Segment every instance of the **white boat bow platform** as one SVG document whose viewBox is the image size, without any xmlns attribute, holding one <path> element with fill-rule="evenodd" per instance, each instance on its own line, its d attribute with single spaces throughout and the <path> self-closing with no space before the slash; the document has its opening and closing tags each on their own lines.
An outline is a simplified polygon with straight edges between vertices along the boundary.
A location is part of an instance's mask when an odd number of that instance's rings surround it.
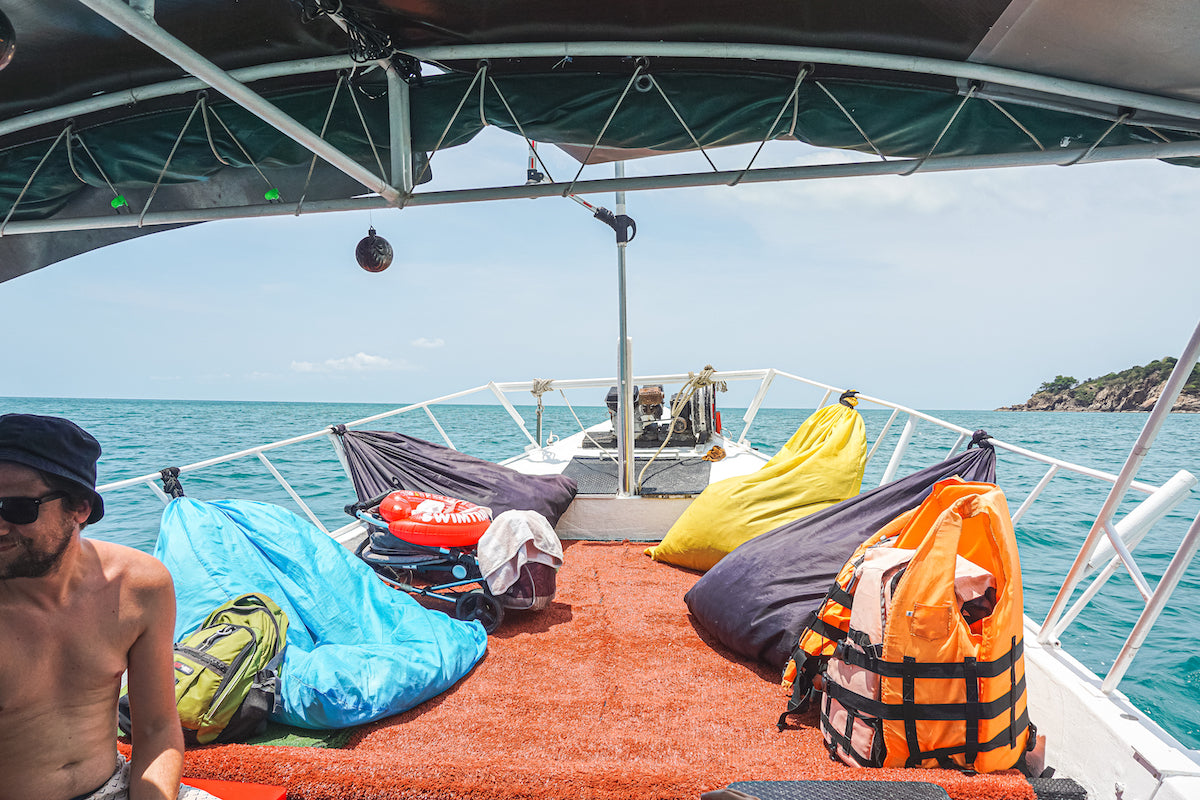
<svg viewBox="0 0 1200 800">
<path fill-rule="evenodd" d="M 577 202 L 616 235 L 616 374 L 608 378 L 493 383 L 346 423 L 356 429 L 409 413 L 426 414 L 450 449 L 459 445 L 436 420 L 436 407 L 457 402 L 498 402 L 510 412 L 523 442 L 504 463 L 525 474 L 588 474 L 559 526 L 563 540 L 657 541 L 709 482 L 754 471 L 771 456 L 753 448 L 748 433 L 774 382 L 795 382 L 813 393 L 811 408 L 828 407 L 850 388 L 863 406 L 888 412 L 868 459 L 882 465 L 880 485 L 899 476 L 919 428 L 951 435 L 950 453 L 963 450 L 973 431 L 875 395 L 868 387 L 838 387 L 770 368 L 635 376 L 625 306 L 626 251 L 638 232 L 625 193 L 703 187 L 1055 165 L 1086 170 L 1090 164 L 1157 159 L 1184 171 L 1200 166 L 1200 38 L 1193 3 L 1096 0 L 900 0 L 889 4 L 830 4 L 811 0 L 702 4 L 464 2 L 462 0 L 0 0 L 0 282 L 46 268 L 83 253 L 185 226 L 223 221 L 541 198 L 544 203 Z M 1041 470 L 1035 485 L 1011 498 L 1017 524 L 1056 481 L 1067 475 L 1101 486 L 1104 496 L 1078 552 L 1063 554 L 1062 583 L 1045 619 L 1024 621 L 1029 706 L 1045 749 L 1035 752 L 1041 765 L 1077 782 L 1092 800 L 1194 800 L 1200 796 L 1200 757 L 1140 711 L 1118 687 L 1200 547 L 1200 517 L 1184 533 L 1168 566 L 1153 586 L 1133 559 L 1148 530 L 1189 496 L 1197 478 L 1182 466 L 1161 486 L 1139 482 L 1137 473 L 1200 355 L 1200 326 L 1191 338 L 1125 464 L 1103 472 L 1000 440 L 992 446 Z M 1076 616 L 1118 573 L 1127 573 L 1145 607 L 1104 676 L 1088 669 L 1059 643 Z M 518 181 L 436 188 L 439 154 L 467 150 L 484 128 L 498 128 L 528 146 L 528 167 Z M 179 468 L 185 482 L 193 474 L 249 459 L 279 481 L 302 515 L 349 547 L 365 533 L 361 520 L 335 525 L 320 516 L 271 459 L 281 449 L 327 437 L 340 447 L 331 428 L 204 458 Z M 553 441 L 531 430 L 511 398 L 583 392 L 585 406 L 614 386 L 612 418 Z M 676 418 L 647 419 L 633 402 L 633 387 L 664 387 L 665 409 L 673 391 L 694 399 L 685 432 L 672 444 Z M 754 399 L 736 427 L 703 409 L 720 410 L 700 400 L 715 382 L 757 382 Z M 845 158 L 822 164 L 759 165 L 759 153 L 768 143 Z M 158 466 L 100 488 L 116 504 L 128 489 L 148 487 L 165 502 Z M 743 167 L 719 170 L 709 155 L 718 148 L 743 144 L 754 151 Z M 386 268 L 391 249 L 374 239 L 358 261 L 371 272 Z M 661 483 L 669 467 L 709 464 L 681 483 Z M 613 162 L 613 177 L 584 176 L 585 166 Z M 613 211 L 584 198 L 615 192 Z M 745 779 L 801 780 L 796 773 L 746 776 Z M 665 164 L 627 175 L 626 163 Z M 955 797 L 973 797 L 968 783 L 955 784 Z M 437 793 L 435 784 L 412 788 L 412 796 Z M 570 171 L 546 153 L 569 156 Z"/>
</svg>

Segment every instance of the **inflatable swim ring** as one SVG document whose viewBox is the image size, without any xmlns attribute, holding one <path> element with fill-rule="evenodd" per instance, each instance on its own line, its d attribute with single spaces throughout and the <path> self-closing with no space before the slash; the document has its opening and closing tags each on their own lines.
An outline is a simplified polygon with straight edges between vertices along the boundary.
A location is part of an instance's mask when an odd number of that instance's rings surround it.
<svg viewBox="0 0 1200 800">
<path fill-rule="evenodd" d="M 399 539 L 415 544 L 437 547 L 473 547 L 491 523 L 491 510 L 466 501 L 420 491 L 400 490 L 391 493 L 380 502 L 379 515 L 386 521 L 389 531 Z"/>
</svg>

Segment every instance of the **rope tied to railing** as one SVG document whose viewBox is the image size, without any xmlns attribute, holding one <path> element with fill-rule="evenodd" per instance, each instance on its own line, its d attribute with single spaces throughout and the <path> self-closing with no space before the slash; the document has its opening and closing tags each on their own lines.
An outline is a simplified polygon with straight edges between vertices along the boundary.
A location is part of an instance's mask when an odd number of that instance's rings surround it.
<svg viewBox="0 0 1200 800">
<path fill-rule="evenodd" d="M 690 370 L 688 374 L 689 378 L 688 384 L 684 388 L 684 392 L 691 386 L 697 388 L 709 385 L 714 386 L 719 392 L 727 392 L 727 383 L 723 380 L 718 380 L 713 378 L 716 372 L 712 365 L 707 365 L 701 370 L 699 376 Z"/>
<path fill-rule="evenodd" d="M 967 448 L 976 447 L 994 449 L 993 445 L 988 441 L 991 437 L 985 430 L 981 429 L 975 431 Z"/>
<path fill-rule="evenodd" d="M 163 484 L 164 493 L 173 498 L 181 498 L 185 496 L 181 483 L 178 478 L 181 470 L 177 467 L 169 467 L 161 470 L 160 473 Z"/>
<path fill-rule="evenodd" d="M 856 408 L 859 402 L 857 390 L 845 390 L 839 397 L 839 403 L 850 408 Z"/>
</svg>

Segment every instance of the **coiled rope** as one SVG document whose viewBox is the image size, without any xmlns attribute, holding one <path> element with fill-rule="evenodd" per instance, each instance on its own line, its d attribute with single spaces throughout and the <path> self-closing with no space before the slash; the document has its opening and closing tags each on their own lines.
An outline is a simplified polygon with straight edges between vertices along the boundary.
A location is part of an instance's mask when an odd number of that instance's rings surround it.
<svg viewBox="0 0 1200 800">
<path fill-rule="evenodd" d="M 727 385 L 725 381 L 713 378 L 716 372 L 712 365 L 707 365 L 697 374 L 689 371 L 688 380 L 672 402 L 669 419 L 668 434 L 658 449 L 642 468 L 638 475 L 636 486 L 637 493 L 641 491 L 643 479 L 646 471 L 667 445 L 675 430 L 675 423 L 688 403 L 702 387 L 713 386 L 718 391 L 723 392 L 727 391 Z"/>
</svg>

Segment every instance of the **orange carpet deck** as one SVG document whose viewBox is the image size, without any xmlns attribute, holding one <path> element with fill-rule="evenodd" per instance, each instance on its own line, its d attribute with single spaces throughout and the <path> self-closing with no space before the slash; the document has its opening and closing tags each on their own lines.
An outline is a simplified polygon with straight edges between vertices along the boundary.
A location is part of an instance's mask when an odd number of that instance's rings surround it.
<svg viewBox="0 0 1200 800">
<path fill-rule="evenodd" d="M 372 800 L 379 798 L 511 799 L 516 798 L 690 798 L 739 780 L 875 779 L 932 781 L 958 800 L 1035 800 L 1030 784 L 1017 772 L 969 776 L 942 770 L 855 770 L 830 761 L 810 713 L 798 727 L 779 732 L 775 723 L 785 704 L 774 670 L 736 657 L 710 639 L 689 615 L 682 597 L 698 575 L 649 560 L 640 544 L 568 542 L 555 601 L 547 610 L 530 614 L 510 613 L 499 631 L 491 637 L 487 656 L 470 675 L 448 692 L 408 712 L 363 728 L 343 750 L 235 745 L 202 747 L 186 753 L 185 776 L 273 783 L 287 787 L 289 800 Z"/>
</svg>

